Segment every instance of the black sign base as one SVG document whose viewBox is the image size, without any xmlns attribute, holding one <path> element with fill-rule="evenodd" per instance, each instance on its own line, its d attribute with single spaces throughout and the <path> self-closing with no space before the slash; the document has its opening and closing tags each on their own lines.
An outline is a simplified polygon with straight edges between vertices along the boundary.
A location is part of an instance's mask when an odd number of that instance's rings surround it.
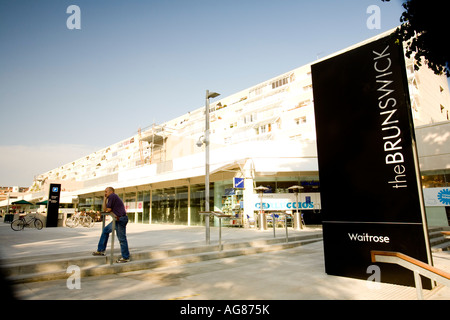
<svg viewBox="0 0 450 320">
<path fill-rule="evenodd" d="M 404 253 L 422 261 L 427 261 L 427 254 L 422 250 L 424 241 L 422 225 L 391 224 L 349 223 L 323 223 L 323 232 L 327 239 L 324 243 L 325 263 L 325 270 L 327 274 L 333 275 L 350 277 L 365 280 L 373 277 L 373 269 L 370 267 L 375 265 L 379 267 L 379 278 L 380 282 L 411 286 L 415 286 L 414 277 L 413 272 L 406 269 L 398 265 L 383 263 L 372 263 L 370 254 L 371 250 L 391 251 Z M 422 279 L 424 289 L 431 289 L 431 281 Z M 409 235 L 416 235 L 412 237 Z"/>
<path fill-rule="evenodd" d="M 426 263 L 432 264 L 425 218 L 413 125 L 402 45 L 388 36 L 313 65 L 312 71 L 319 171 L 323 226 L 325 265 L 327 274 L 364 279 L 368 279 L 372 274 L 371 250 L 400 252 Z M 399 266 L 385 263 L 379 263 L 380 280 L 384 282 L 414 286 L 413 272 Z M 423 283 L 423 288 L 431 288 L 431 280 Z"/>
<path fill-rule="evenodd" d="M 50 184 L 49 195 L 47 209 L 47 218 L 46 227 L 57 227 L 58 225 L 58 217 L 59 209 L 60 197 L 61 185 L 59 184 Z"/>
</svg>

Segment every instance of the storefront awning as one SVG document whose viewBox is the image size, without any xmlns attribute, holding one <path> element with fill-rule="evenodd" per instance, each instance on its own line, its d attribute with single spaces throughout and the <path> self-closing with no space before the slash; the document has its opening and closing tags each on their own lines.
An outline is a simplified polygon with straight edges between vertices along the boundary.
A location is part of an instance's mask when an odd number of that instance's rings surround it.
<svg viewBox="0 0 450 320">
<path fill-rule="evenodd" d="M 10 204 L 23 205 L 30 205 L 34 204 L 25 200 L 17 200 L 19 201 L 15 201 Z"/>
<path fill-rule="evenodd" d="M 211 174 L 216 173 L 223 171 L 230 171 L 240 169 L 245 165 L 246 159 L 241 159 L 243 160 L 239 160 L 231 162 L 220 164 L 216 164 L 211 166 L 211 170 L 210 171 Z"/>
<path fill-rule="evenodd" d="M 259 173 L 266 173 L 275 174 L 279 172 L 295 172 L 318 171 L 318 161 L 316 157 L 307 157 L 303 158 L 261 158 L 253 159 L 255 171 Z"/>
</svg>

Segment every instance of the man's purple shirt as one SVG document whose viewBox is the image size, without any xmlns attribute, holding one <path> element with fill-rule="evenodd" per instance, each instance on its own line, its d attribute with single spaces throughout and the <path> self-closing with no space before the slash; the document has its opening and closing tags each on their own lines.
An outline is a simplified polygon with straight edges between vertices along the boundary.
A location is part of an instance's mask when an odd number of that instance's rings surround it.
<svg viewBox="0 0 450 320">
<path fill-rule="evenodd" d="M 111 194 L 110 194 L 107 200 L 107 208 L 111 208 L 112 212 L 117 216 L 119 217 L 127 215 L 125 207 L 123 202 L 117 194 L 113 193 Z"/>
</svg>

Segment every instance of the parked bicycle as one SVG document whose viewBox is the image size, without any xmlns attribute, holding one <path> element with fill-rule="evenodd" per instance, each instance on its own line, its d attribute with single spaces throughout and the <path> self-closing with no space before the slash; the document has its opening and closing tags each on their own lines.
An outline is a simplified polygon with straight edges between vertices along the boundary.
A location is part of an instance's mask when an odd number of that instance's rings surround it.
<svg viewBox="0 0 450 320">
<path fill-rule="evenodd" d="M 14 220 L 11 224 L 11 228 L 15 231 L 19 231 L 24 229 L 24 227 L 33 226 L 40 231 L 43 227 L 43 222 L 39 219 L 34 216 L 28 215 L 25 216 L 21 215 L 18 219 Z M 28 220 L 27 217 L 31 217 Z"/>
<path fill-rule="evenodd" d="M 90 216 L 86 214 L 77 213 L 66 219 L 66 226 L 71 228 L 75 228 L 79 225 L 90 228 L 94 226 L 95 222 Z"/>
</svg>

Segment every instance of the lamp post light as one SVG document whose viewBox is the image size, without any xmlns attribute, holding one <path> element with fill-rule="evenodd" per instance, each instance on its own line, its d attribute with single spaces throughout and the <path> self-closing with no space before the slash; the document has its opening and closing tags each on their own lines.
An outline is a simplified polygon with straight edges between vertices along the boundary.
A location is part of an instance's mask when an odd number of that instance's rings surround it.
<svg viewBox="0 0 450 320">
<path fill-rule="evenodd" d="M 303 229 L 302 224 L 301 218 L 298 210 L 299 204 L 298 198 L 300 190 L 304 188 L 303 186 L 302 186 L 295 185 L 290 187 L 287 189 L 293 190 L 296 196 L 296 212 L 294 218 L 294 224 L 295 230 L 299 230 Z"/>
<path fill-rule="evenodd" d="M 210 211 L 209 200 L 210 168 L 210 159 L 209 161 L 210 153 L 210 148 L 209 150 L 210 143 L 209 139 L 210 117 L 210 99 L 219 96 L 220 94 L 215 92 L 211 92 L 208 90 L 206 90 L 206 95 L 205 118 L 205 132 L 203 142 L 205 145 L 205 211 L 208 212 Z M 206 238 L 206 242 L 209 246 L 210 242 L 210 232 L 209 219 L 209 215 L 205 215 Z M 201 147 L 202 143 L 197 142 L 197 146 Z"/>
</svg>

